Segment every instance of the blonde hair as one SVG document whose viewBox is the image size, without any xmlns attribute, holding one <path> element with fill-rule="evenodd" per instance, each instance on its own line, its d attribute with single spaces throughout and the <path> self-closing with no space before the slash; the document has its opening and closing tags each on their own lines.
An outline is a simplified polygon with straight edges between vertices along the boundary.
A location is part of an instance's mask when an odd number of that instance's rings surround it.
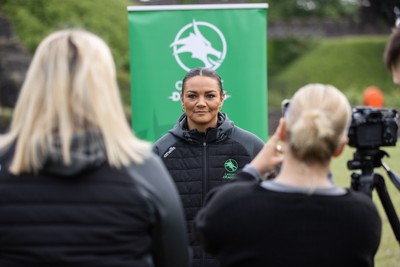
<svg viewBox="0 0 400 267">
<path fill-rule="evenodd" d="M 109 164 L 116 167 L 126 166 L 133 162 L 142 162 L 150 153 L 150 144 L 140 140 L 134 136 L 126 120 L 122 105 L 116 80 L 116 73 L 115 64 L 109 48 L 105 42 L 97 36 L 84 30 L 74 29 L 68 29 L 52 33 L 39 44 L 29 68 L 16 105 L 9 133 L 0 138 L 0 150 L 8 147 L 15 142 L 15 152 L 9 170 L 16 175 L 22 172 L 35 172 L 41 168 L 40 156 L 48 154 L 52 147 L 55 138 L 60 138 L 63 160 L 65 164 L 71 163 L 70 145 L 74 133 L 96 129 L 101 133 L 106 151 Z"/>
<path fill-rule="evenodd" d="M 347 137 L 347 132 L 351 118 L 351 108 L 346 96 L 336 88 L 330 85 L 316 84 L 309 84 L 299 89 L 292 98 L 286 118 L 286 128 L 288 140 L 288 145 L 291 152 L 297 159 L 307 162 L 318 162 L 325 163 L 329 161 L 333 153 Z"/>
</svg>

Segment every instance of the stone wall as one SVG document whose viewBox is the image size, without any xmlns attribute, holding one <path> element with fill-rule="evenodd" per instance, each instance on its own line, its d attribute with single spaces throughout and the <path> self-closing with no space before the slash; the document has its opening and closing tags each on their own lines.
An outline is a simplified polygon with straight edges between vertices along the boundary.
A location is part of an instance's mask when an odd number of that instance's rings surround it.
<svg viewBox="0 0 400 267">
<path fill-rule="evenodd" d="M 4 15 L 0 12 L 0 107 L 13 107 L 17 98 L 18 93 L 23 81 L 31 59 L 30 55 L 19 42 L 14 33 L 13 32 L 11 24 Z"/>
<path fill-rule="evenodd" d="M 15 105 L 19 91 L 25 77 L 25 75 L 31 59 L 30 55 L 19 42 L 14 33 L 11 24 L 0 10 L 0 133 L 4 132 L 8 127 L 11 119 L 12 109 Z"/>
</svg>

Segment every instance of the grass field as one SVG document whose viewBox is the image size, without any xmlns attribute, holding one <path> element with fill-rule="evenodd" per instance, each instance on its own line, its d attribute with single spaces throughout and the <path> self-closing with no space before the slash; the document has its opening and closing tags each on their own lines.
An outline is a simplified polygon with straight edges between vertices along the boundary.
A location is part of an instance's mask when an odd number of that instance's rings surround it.
<svg viewBox="0 0 400 267">
<path fill-rule="evenodd" d="M 269 77 L 269 104 L 275 107 L 279 107 L 281 99 L 290 98 L 295 91 L 302 86 L 309 83 L 320 83 L 331 84 L 343 91 L 353 106 L 361 105 L 362 101 L 362 95 L 365 88 L 372 85 L 380 87 L 385 95 L 385 107 L 398 107 L 398 100 L 400 96 L 400 90 L 394 85 L 390 74 L 386 69 L 383 63 L 383 52 L 388 36 L 368 36 L 362 37 L 358 36 L 356 37 L 348 37 L 320 39 L 315 41 L 311 47 L 278 73 Z"/>
<path fill-rule="evenodd" d="M 375 258 L 375 267 L 398 267 L 400 260 L 400 246 L 395 237 L 379 198 L 374 189 L 373 199 L 377 206 L 383 223 L 381 243 L 377 254 Z M 347 161 L 353 158 L 354 148 L 347 147 L 344 152 L 340 157 L 333 160 L 332 165 L 332 171 L 335 183 L 343 187 L 350 187 L 351 177 L 351 173 L 354 172 L 347 169 Z M 382 167 L 375 169 L 375 172 L 382 174 L 384 176 L 387 188 L 393 204 L 395 206 L 398 217 L 400 214 L 400 192 L 391 181 Z M 400 175 L 400 147 L 384 147 L 383 150 L 387 152 L 391 156 L 383 158 L 383 162 L 387 164 L 394 171 Z"/>
</svg>

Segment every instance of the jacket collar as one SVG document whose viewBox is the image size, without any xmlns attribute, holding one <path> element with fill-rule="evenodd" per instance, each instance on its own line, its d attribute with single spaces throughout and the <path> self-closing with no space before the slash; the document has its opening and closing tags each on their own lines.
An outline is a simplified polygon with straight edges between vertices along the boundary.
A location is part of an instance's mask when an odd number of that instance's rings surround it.
<svg viewBox="0 0 400 267">
<path fill-rule="evenodd" d="M 49 173 L 64 176 L 69 176 L 80 173 L 80 172 L 92 169 L 97 167 L 104 163 L 107 159 L 106 152 L 102 136 L 100 132 L 96 130 L 92 130 L 75 134 L 72 139 L 70 152 L 71 154 L 71 163 L 67 165 L 63 162 L 62 155 L 61 144 L 59 138 L 56 137 L 52 148 L 46 156 L 42 158 L 43 166 L 43 171 Z"/>
<path fill-rule="evenodd" d="M 192 143 L 200 143 L 207 142 L 205 143 L 217 142 L 223 140 L 227 137 L 234 126 L 234 123 L 228 117 L 225 113 L 219 112 L 218 115 L 218 120 L 217 127 L 211 127 L 207 129 L 206 133 L 200 133 L 195 129 L 189 130 L 187 126 L 187 118 L 185 114 L 180 117 L 174 128 L 169 131 L 172 134 L 180 138 Z"/>
</svg>

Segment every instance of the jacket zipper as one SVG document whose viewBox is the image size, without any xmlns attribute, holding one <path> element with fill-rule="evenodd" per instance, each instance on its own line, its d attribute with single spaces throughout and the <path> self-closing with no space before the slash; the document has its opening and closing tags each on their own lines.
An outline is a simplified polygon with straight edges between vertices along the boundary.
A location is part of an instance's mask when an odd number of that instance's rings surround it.
<svg viewBox="0 0 400 267">
<path fill-rule="evenodd" d="M 202 181 L 203 179 L 202 188 L 202 204 L 201 204 L 203 207 L 204 202 L 208 187 L 207 170 L 207 144 L 204 140 L 203 145 L 203 174 Z M 201 262 L 201 266 L 205 266 L 206 260 L 206 253 L 204 252 L 202 252 Z"/>
<path fill-rule="evenodd" d="M 207 144 L 204 140 L 203 145 L 203 168 L 202 175 L 203 173 L 202 179 L 203 183 L 202 184 L 202 205 L 203 205 L 208 188 L 207 170 L 208 165 L 207 162 Z"/>
</svg>

